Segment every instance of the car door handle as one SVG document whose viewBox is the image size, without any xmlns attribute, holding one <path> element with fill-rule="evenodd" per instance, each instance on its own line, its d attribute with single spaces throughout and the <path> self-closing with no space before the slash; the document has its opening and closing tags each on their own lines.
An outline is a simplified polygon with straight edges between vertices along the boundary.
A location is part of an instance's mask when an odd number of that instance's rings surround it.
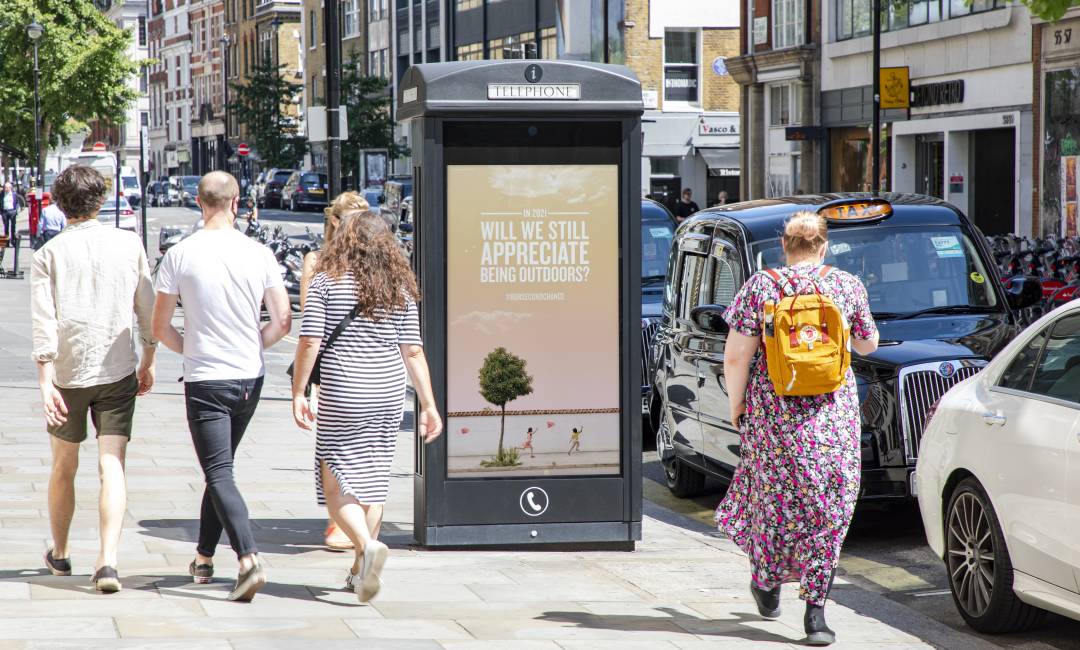
<svg viewBox="0 0 1080 650">
<path fill-rule="evenodd" d="M 1007 420 L 1006 416 L 999 412 L 994 412 L 988 411 L 982 414 L 982 418 L 987 425 L 992 425 L 1003 426 L 1006 424 Z"/>
</svg>

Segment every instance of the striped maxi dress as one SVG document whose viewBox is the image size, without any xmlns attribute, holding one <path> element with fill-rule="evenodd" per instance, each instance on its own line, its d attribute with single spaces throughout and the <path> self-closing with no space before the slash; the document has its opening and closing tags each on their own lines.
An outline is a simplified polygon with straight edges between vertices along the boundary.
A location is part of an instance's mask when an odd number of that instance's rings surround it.
<svg viewBox="0 0 1080 650">
<path fill-rule="evenodd" d="M 405 310 L 392 312 L 377 320 L 360 317 L 353 321 L 322 358 L 317 416 L 315 465 L 317 498 L 319 505 L 326 505 L 320 463 L 325 462 L 338 481 L 343 493 L 366 505 L 385 504 L 389 486 L 390 471 L 403 414 L 407 375 L 399 345 L 421 345 L 417 307 L 410 299 Z M 323 349 L 331 333 L 356 304 L 355 284 L 351 274 L 336 279 L 319 272 L 310 282 L 299 336 L 322 338 Z"/>
</svg>

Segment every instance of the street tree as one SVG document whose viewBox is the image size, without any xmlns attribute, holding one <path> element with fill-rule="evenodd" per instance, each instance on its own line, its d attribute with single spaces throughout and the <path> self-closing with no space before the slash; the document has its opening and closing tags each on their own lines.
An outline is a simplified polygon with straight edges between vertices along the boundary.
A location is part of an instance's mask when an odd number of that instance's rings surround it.
<svg viewBox="0 0 1080 650">
<path fill-rule="evenodd" d="M 1080 0 L 1021 0 L 1029 9 L 1033 15 L 1044 20 L 1053 22 L 1059 20 L 1070 8 L 1080 6 Z"/>
<path fill-rule="evenodd" d="M 506 404 L 520 397 L 533 393 L 532 378 L 527 372 L 525 360 L 502 347 L 498 347 L 487 355 L 479 372 L 480 394 L 488 402 L 501 409 L 500 432 L 497 461 L 504 458 L 504 447 Z"/>
<path fill-rule="evenodd" d="M 41 134 L 43 149 L 67 144 L 75 133 L 85 131 L 87 122 L 94 121 L 116 124 L 121 122 L 138 93 L 128 85 L 140 67 L 129 57 L 128 48 L 134 36 L 130 30 L 121 30 L 96 9 L 92 0 L 0 0 L 0 142 L 34 155 L 34 118 L 33 45 L 25 28 L 35 19 L 43 28 L 43 34 L 38 42 Z"/>
<path fill-rule="evenodd" d="M 298 120 L 288 113 L 288 107 L 293 104 L 303 86 L 285 79 L 280 67 L 275 67 L 268 56 L 262 62 L 255 65 L 245 83 L 231 83 L 232 97 L 229 108 L 237 122 L 245 127 L 248 140 L 267 167 L 297 168 L 306 152 L 306 143 L 298 134 Z"/>
<path fill-rule="evenodd" d="M 364 75 L 362 55 L 351 49 L 347 62 L 343 67 L 341 85 L 341 104 L 347 109 L 348 146 L 342 147 L 342 168 L 350 173 L 358 169 L 362 149 L 387 149 L 389 159 L 410 155 L 409 149 L 396 144 L 393 137 L 394 121 L 391 112 L 391 97 L 387 91 L 388 81 L 380 77 Z"/>
</svg>

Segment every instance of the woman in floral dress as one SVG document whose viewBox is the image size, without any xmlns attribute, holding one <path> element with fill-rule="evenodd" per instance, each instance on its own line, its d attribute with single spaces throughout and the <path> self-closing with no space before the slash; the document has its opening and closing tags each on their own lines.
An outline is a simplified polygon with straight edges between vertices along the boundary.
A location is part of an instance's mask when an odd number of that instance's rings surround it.
<svg viewBox="0 0 1080 650">
<path fill-rule="evenodd" d="M 801 597 L 807 605 L 804 623 L 810 644 L 829 645 L 836 636 L 825 624 L 824 607 L 858 495 L 860 475 L 860 419 L 856 385 L 849 369 L 845 384 L 834 393 L 802 397 L 778 397 L 768 375 L 764 356 L 756 353 L 761 345 L 763 304 L 782 299 L 780 287 L 762 271 L 747 280 L 723 316 L 731 328 L 725 347 L 725 373 L 731 406 L 731 421 L 742 424 L 741 460 L 727 493 L 716 512 L 717 525 L 749 556 L 753 567 L 751 590 L 763 618 L 778 618 L 781 583 L 799 581 Z M 817 276 L 828 248 L 826 219 L 815 213 L 799 212 L 788 221 L 781 241 L 788 266 L 777 270 L 790 287 L 788 293 L 812 293 L 815 286 L 837 304 L 851 327 L 851 344 L 855 351 L 865 355 L 876 350 L 878 338 L 864 286 L 857 277 L 836 269 L 823 278 Z"/>
</svg>

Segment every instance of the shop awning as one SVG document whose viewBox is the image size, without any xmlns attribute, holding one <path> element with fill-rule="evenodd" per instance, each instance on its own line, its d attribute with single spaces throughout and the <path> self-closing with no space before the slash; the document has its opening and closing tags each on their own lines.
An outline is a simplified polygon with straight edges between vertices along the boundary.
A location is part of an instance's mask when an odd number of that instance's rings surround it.
<svg viewBox="0 0 1080 650">
<path fill-rule="evenodd" d="M 738 170 L 741 168 L 740 159 L 740 150 L 736 148 L 702 148 L 698 147 L 697 152 L 705 162 L 708 169 L 713 170 L 725 169 L 728 170 Z"/>
<path fill-rule="evenodd" d="M 650 143 L 646 142 L 642 151 L 642 155 L 646 157 L 675 157 L 680 158 L 685 156 L 689 153 L 690 146 L 685 144 L 676 144 Z"/>
</svg>

